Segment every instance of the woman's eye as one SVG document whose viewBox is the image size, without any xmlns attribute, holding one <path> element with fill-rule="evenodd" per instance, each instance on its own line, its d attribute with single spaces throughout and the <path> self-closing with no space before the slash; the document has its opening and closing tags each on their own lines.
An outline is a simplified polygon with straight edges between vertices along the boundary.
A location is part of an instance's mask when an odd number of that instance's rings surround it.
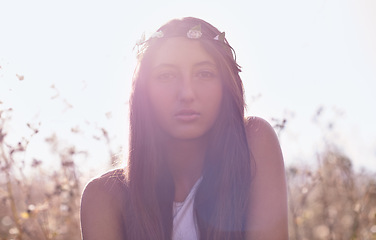
<svg viewBox="0 0 376 240">
<path fill-rule="evenodd" d="M 201 71 L 197 73 L 197 77 L 201 79 L 211 79 L 216 77 L 216 74 L 211 71 Z"/>
<path fill-rule="evenodd" d="M 169 73 L 162 73 L 158 75 L 157 76 L 157 80 L 162 81 L 168 81 L 172 80 L 176 78 L 176 74 L 168 72 Z"/>
</svg>

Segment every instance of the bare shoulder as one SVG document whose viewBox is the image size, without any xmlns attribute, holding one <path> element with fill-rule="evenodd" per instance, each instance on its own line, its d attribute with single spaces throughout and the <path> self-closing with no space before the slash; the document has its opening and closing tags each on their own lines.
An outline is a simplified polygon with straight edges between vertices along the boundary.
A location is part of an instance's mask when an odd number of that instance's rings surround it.
<svg viewBox="0 0 376 240">
<path fill-rule="evenodd" d="M 101 176 L 90 181 L 86 186 L 83 192 L 81 202 L 81 221 L 82 235 L 84 240 L 107 239 L 124 239 L 124 223 L 127 189 L 125 180 L 124 171 L 120 169 L 109 172 Z"/>
<path fill-rule="evenodd" d="M 250 150 L 253 155 L 255 161 L 257 165 L 263 164 L 267 164 L 268 161 L 271 161 L 275 163 L 283 164 L 283 157 L 278 138 L 272 126 L 265 120 L 261 118 L 257 117 L 250 117 L 245 120 L 245 126 L 248 144 Z"/>
<path fill-rule="evenodd" d="M 245 126 L 248 144 L 251 156 L 254 162 L 254 175 L 252 181 L 250 193 L 250 205 L 247 225 L 248 229 L 247 239 L 288 239 L 287 216 L 287 194 L 285 174 L 283 156 L 276 133 L 270 124 L 262 118 L 254 117 L 246 118 Z"/>
<path fill-rule="evenodd" d="M 120 207 L 125 200 L 127 190 L 124 172 L 125 171 L 121 169 L 118 169 L 107 172 L 99 177 L 92 179 L 85 187 L 82 195 L 82 199 L 85 203 L 97 201 L 96 199 L 100 199 L 103 201 L 111 201 L 111 203 L 115 204 L 114 207 Z"/>
<path fill-rule="evenodd" d="M 273 141 L 272 143 L 278 142 L 278 139 L 274 130 L 270 124 L 265 120 L 263 118 L 257 117 L 248 117 L 245 121 L 245 125 L 247 137 L 248 141 L 250 141 L 255 144 L 259 143 L 263 143 L 260 141 Z"/>
<path fill-rule="evenodd" d="M 107 193 L 114 197 L 116 197 L 112 194 L 116 194 L 119 192 L 115 190 L 119 190 L 121 189 L 126 190 L 126 184 L 124 170 L 122 169 L 116 169 L 108 172 L 104 174 L 89 181 L 84 190 L 84 194 L 91 191 L 92 190 L 103 190 L 98 193 L 104 192 L 102 193 Z"/>
</svg>

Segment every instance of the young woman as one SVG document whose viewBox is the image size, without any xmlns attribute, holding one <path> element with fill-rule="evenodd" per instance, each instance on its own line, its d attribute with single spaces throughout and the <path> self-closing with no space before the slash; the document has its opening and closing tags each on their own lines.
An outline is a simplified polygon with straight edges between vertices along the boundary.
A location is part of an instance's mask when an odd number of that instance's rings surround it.
<svg viewBox="0 0 376 240">
<path fill-rule="evenodd" d="M 133 91 L 130 101 L 130 148 L 128 164 L 125 170 L 115 170 L 91 181 L 86 187 L 83 194 L 81 211 L 82 233 L 84 240 L 156 239 L 230 239 L 288 239 L 286 186 L 282 153 L 275 132 L 267 122 L 257 117 L 244 118 L 244 97 L 242 81 L 239 76 L 240 68 L 236 62 L 234 51 L 221 32 L 204 20 L 193 18 L 184 18 L 177 20 L 172 20 L 163 26 L 149 39 L 140 43 L 139 62 L 133 81 Z"/>
</svg>

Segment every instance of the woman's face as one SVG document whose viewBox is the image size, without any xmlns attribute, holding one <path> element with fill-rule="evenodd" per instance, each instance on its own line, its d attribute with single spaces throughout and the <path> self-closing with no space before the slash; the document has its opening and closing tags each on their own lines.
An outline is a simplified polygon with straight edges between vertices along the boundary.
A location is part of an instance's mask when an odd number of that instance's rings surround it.
<svg viewBox="0 0 376 240">
<path fill-rule="evenodd" d="M 177 37 L 164 40 L 160 47 L 155 52 L 151 59 L 151 70 L 148 79 L 147 86 L 147 90 L 153 111 L 157 122 L 165 133 L 174 138 L 183 140 L 196 139 L 202 137 L 211 129 L 218 115 L 220 109 L 222 97 L 222 83 L 220 75 L 214 60 L 205 50 L 197 40 L 192 40 L 182 37 Z"/>
</svg>

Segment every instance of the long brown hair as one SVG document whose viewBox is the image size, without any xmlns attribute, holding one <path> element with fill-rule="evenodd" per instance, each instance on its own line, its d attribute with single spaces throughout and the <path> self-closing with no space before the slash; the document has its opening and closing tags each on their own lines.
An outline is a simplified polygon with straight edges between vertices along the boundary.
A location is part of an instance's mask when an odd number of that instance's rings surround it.
<svg viewBox="0 0 376 240">
<path fill-rule="evenodd" d="M 202 180 L 195 196 L 194 209 L 199 231 L 200 239 L 245 239 L 245 226 L 251 178 L 251 167 L 250 154 L 247 143 L 244 125 L 244 92 L 242 82 L 239 74 L 240 68 L 235 59 L 235 52 L 226 40 L 222 41 L 213 40 L 220 32 L 215 27 L 200 19 L 190 17 L 170 21 L 159 29 L 163 32 L 165 37 L 185 36 L 188 30 L 197 25 L 201 25 L 202 38 L 198 40 L 215 60 L 223 82 L 223 99 L 220 113 L 211 132 L 211 141 L 206 153 Z M 159 126 L 154 122 L 150 105 L 145 86 L 148 75 L 151 54 L 164 39 L 151 39 L 143 44 L 139 58 L 139 63 L 133 78 L 133 90 L 130 100 L 130 150 L 128 163 L 126 171 L 129 190 L 129 199 L 126 216 L 126 225 L 127 239 L 171 239 L 172 233 L 172 204 L 174 197 L 174 187 L 171 175 L 167 169 L 160 146 Z"/>
</svg>

